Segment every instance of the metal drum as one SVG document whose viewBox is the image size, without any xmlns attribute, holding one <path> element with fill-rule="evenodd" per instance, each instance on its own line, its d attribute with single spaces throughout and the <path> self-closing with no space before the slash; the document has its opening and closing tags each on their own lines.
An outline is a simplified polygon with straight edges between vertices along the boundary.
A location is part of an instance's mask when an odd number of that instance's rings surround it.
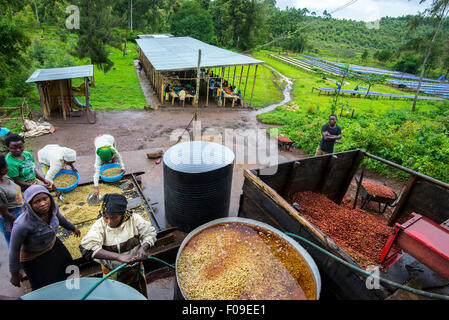
<svg viewBox="0 0 449 320">
<path fill-rule="evenodd" d="M 215 219 L 228 216 L 229 210 L 232 181 L 234 154 L 229 148 L 217 143 L 201 141 L 179 143 L 164 152 L 163 163 L 165 216 L 168 223 L 184 232 L 188 232 L 203 224 Z"/>
<path fill-rule="evenodd" d="M 258 228 L 268 230 L 284 240 L 290 245 L 291 245 L 301 258 L 302 262 L 306 268 L 302 268 L 301 277 L 308 277 L 313 285 L 315 294 L 309 299 L 313 300 L 317 300 L 320 298 L 321 286 L 321 277 L 317 266 L 315 262 L 308 252 L 296 241 L 279 230 L 265 223 L 251 219 L 236 217 L 225 217 L 227 218 L 222 218 L 211 221 L 197 228 L 189 233 L 180 245 L 176 259 L 176 285 L 174 298 L 184 300 L 188 299 L 185 294 L 184 294 L 180 285 L 179 272 L 179 262 L 182 251 L 189 243 L 189 241 L 207 229 L 224 223 L 227 224 L 244 224 Z M 212 262 L 206 259 L 202 262 L 205 264 Z M 220 250 L 215 250 L 219 253 L 220 253 Z"/>
</svg>

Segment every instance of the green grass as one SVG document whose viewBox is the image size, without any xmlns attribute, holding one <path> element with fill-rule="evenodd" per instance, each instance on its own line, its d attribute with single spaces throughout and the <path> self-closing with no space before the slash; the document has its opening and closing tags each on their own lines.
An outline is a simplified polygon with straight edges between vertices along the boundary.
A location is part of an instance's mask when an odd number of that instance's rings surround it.
<svg viewBox="0 0 449 320">
<path fill-rule="evenodd" d="M 412 101 L 341 97 L 338 102 L 335 112 L 339 117 L 338 122 L 342 129 L 343 135 L 342 143 L 335 145 L 334 152 L 356 149 L 363 149 L 371 153 L 442 181 L 449 182 L 449 103 L 445 101 L 418 101 L 416 112 L 411 113 Z M 327 122 L 331 111 L 332 97 L 326 96 L 318 96 L 317 92 L 311 93 L 313 86 L 336 87 L 335 83 L 322 83 L 319 75 L 308 72 L 268 57 L 265 52 L 255 52 L 254 57 L 263 60 L 286 76 L 295 80 L 292 92 L 293 101 L 269 113 L 259 115 L 258 119 L 265 123 L 282 125 L 278 131 L 293 140 L 306 154 L 313 155 L 316 148 L 321 138 L 320 133 L 321 126 Z M 384 175 L 399 178 L 407 178 L 386 166 L 370 161 L 368 168 Z M 384 85 L 376 85 L 371 91 L 376 91 L 405 94 L 401 91 Z M 357 84 L 352 82 L 347 88 L 354 88 Z M 354 117 L 351 116 L 354 109 Z"/>
<path fill-rule="evenodd" d="M 255 58 L 262 60 L 286 76 L 295 80 L 292 92 L 294 103 L 301 107 L 307 108 L 312 107 L 317 108 L 325 108 L 330 106 L 332 102 L 332 96 L 319 96 L 317 91 L 311 92 L 312 88 L 316 86 L 323 87 L 336 88 L 336 84 L 331 82 L 321 80 L 317 75 L 289 65 L 288 64 L 271 58 L 266 55 L 267 51 L 261 51 L 253 54 Z M 399 100 L 367 98 L 358 98 L 340 97 L 338 102 L 345 104 L 345 108 L 355 109 L 355 113 L 376 111 L 378 113 L 382 113 L 393 108 L 397 110 L 411 110 L 412 104 L 412 100 Z M 445 102 L 418 101 L 417 108 L 422 111 L 433 111 L 438 110 L 438 105 Z M 399 94 L 409 94 L 386 85 L 377 85 L 371 87 L 370 91 Z M 363 85 L 349 80 L 350 84 L 342 86 L 343 89 L 353 89 L 358 85 Z"/>
<path fill-rule="evenodd" d="M 115 110 L 138 109 L 143 109 L 146 104 L 146 100 L 141 87 L 134 65 L 134 59 L 138 59 L 135 43 L 128 43 L 127 47 L 128 51 L 126 56 L 119 50 L 115 48 L 110 48 L 110 54 L 109 58 L 114 62 L 114 66 L 106 73 L 95 65 L 94 72 L 95 87 L 90 87 L 90 102 L 94 110 Z M 79 60 L 79 65 L 90 64 L 90 59 Z M 73 85 L 76 86 L 80 84 L 82 80 L 78 79 L 73 81 Z M 79 100 L 84 103 L 83 97 L 79 97 Z"/>
</svg>

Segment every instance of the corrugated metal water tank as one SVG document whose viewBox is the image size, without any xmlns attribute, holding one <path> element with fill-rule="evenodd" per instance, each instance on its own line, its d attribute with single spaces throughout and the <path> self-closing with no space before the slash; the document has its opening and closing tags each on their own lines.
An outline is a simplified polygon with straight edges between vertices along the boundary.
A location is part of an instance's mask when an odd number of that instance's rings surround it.
<svg viewBox="0 0 449 320">
<path fill-rule="evenodd" d="M 164 152 L 163 161 L 165 216 L 168 223 L 184 232 L 189 232 L 199 226 L 215 219 L 228 216 L 229 210 L 233 170 L 234 154 L 229 148 L 217 143 L 201 141 L 179 143 Z"/>
</svg>

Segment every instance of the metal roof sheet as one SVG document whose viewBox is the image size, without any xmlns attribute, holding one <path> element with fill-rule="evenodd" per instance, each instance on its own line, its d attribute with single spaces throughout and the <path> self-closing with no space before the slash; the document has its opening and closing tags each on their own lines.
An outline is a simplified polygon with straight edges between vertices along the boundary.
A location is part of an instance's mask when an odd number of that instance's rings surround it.
<svg viewBox="0 0 449 320">
<path fill-rule="evenodd" d="M 190 37 L 163 37 L 159 38 L 154 38 L 136 39 L 137 43 L 154 68 L 159 71 L 168 71 L 196 69 L 198 64 L 198 50 L 201 49 L 201 67 L 213 67 L 228 66 L 249 65 L 264 64 L 264 62 L 250 57 L 211 45 Z"/>
<path fill-rule="evenodd" d="M 69 79 L 89 77 L 93 76 L 93 65 L 81 65 L 83 66 L 78 66 L 59 68 L 39 69 L 35 70 L 31 76 L 30 76 L 26 82 L 36 82 L 54 80 Z"/>
</svg>

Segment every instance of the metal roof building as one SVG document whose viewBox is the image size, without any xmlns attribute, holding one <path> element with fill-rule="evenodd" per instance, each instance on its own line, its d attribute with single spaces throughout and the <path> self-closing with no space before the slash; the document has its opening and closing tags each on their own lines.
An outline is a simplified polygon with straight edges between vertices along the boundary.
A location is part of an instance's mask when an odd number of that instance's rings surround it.
<svg viewBox="0 0 449 320">
<path fill-rule="evenodd" d="M 186 81 L 192 81 L 198 78 L 199 80 L 196 89 L 196 93 L 200 90 L 204 91 L 200 83 L 207 87 L 206 92 L 206 106 L 208 105 L 209 99 L 209 84 L 211 77 L 209 77 L 209 72 L 215 76 L 216 83 L 220 82 L 220 88 L 223 88 L 223 83 L 228 83 L 234 87 L 241 88 L 243 101 L 246 93 L 247 83 L 248 78 L 254 78 L 250 102 L 250 107 L 252 104 L 255 82 L 257 74 L 257 66 L 265 63 L 264 62 L 245 55 L 224 49 L 211 45 L 190 37 L 176 37 L 169 35 L 147 35 L 135 40 L 139 47 L 140 59 L 146 74 L 159 96 L 161 103 L 164 103 L 163 98 L 165 84 L 170 83 L 171 77 L 176 72 L 177 78 Z M 191 70 L 196 70 L 198 76 L 192 77 L 187 76 Z M 225 95 L 226 98 L 232 98 L 233 103 L 238 97 L 231 95 Z M 254 70 L 254 75 L 249 75 L 249 71 L 252 66 Z M 240 75 L 235 73 L 239 66 Z M 231 68 L 234 68 L 234 73 L 231 77 Z M 245 85 L 241 86 L 243 78 L 245 81 Z M 246 75 L 244 75 L 244 69 L 246 66 Z M 184 74 L 184 78 L 178 76 Z M 194 103 L 198 103 L 197 98 Z M 203 72 L 197 72 L 202 69 Z"/>
<path fill-rule="evenodd" d="M 60 68 L 38 69 L 34 71 L 32 75 L 28 78 L 27 83 L 32 82 L 49 81 L 54 80 L 71 79 L 78 78 L 93 77 L 93 65 L 83 65 L 81 66 L 66 67 Z"/>
<path fill-rule="evenodd" d="M 51 111 L 60 110 L 65 121 L 68 114 L 71 115 L 73 111 L 77 111 L 86 112 L 89 123 L 95 123 L 95 114 L 89 102 L 89 77 L 93 77 L 94 72 L 93 65 L 84 65 L 79 66 L 57 68 L 39 69 L 35 70 L 31 76 L 25 81 L 28 83 L 36 83 L 37 89 L 39 94 L 41 107 L 43 114 L 45 120 L 49 120 L 51 115 Z M 72 80 L 76 78 L 84 78 L 83 83 L 78 87 L 72 87 Z M 76 96 L 85 96 L 86 102 L 87 103 L 83 104 L 77 100 Z"/>
</svg>

